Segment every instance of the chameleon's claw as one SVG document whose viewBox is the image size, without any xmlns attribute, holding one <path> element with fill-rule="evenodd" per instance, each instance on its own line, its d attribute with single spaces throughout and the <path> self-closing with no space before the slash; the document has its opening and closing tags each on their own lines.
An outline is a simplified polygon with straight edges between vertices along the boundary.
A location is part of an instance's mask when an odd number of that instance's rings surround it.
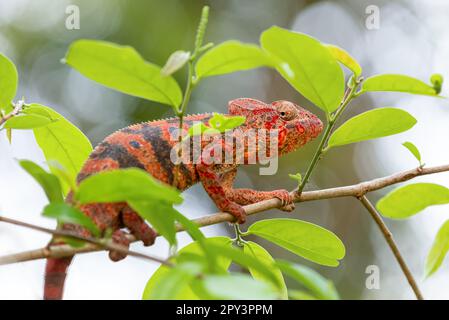
<svg viewBox="0 0 449 320">
<path fill-rule="evenodd" d="M 295 205 L 292 197 L 288 191 L 284 189 L 279 190 L 273 191 L 273 196 L 281 200 L 282 205 L 279 209 L 286 212 L 291 212 L 295 209 Z"/>
<path fill-rule="evenodd" d="M 242 224 L 246 222 L 246 219 L 247 215 L 243 207 L 233 202 L 231 202 L 228 206 L 222 209 L 222 210 L 231 214 L 236 218 L 236 222 L 239 224 Z"/>
<path fill-rule="evenodd" d="M 291 203 L 293 204 L 290 204 L 280 208 L 280 210 L 284 211 L 285 212 L 290 212 L 294 211 L 295 207 L 295 204 Z"/>
</svg>

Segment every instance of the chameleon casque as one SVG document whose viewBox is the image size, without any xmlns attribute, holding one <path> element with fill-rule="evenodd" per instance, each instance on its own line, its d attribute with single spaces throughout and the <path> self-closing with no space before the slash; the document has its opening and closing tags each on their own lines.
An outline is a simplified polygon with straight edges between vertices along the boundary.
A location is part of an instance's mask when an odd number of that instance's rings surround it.
<svg viewBox="0 0 449 320">
<path fill-rule="evenodd" d="M 176 165 L 170 160 L 170 152 L 176 142 L 170 136 L 170 131 L 179 127 L 178 117 L 132 125 L 116 132 L 109 136 L 95 148 L 84 165 L 77 178 L 78 183 L 90 175 L 103 171 L 123 168 L 136 167 L 145 170 L 157 179 L 172 186 L 176 176 L 176 185 L 179 190 L 185 190 L 199 181 L 220 210 L 232 214 L 238 223 L 245 223 L 246 216 L 242 206 L 272 198 L 279 198 L 282 202 L 281 211 L 292 211 L 295 207 L 287 190 L 259 191 L 248 189 L 234 189 L 232 185 L 237 172 L 238 164 L 218 164 L 205 161 Z M 276 101 L 269 104 L 253 99 L 241 98 L 230 101 L 228 105 L 228 114 L 246 116 L 245 123 L 233 130 L 233 134 L 241 134 L 250 129 L 278 129 L 278 156 L 295 150 L 319 135 L 323 128 L 323 124 L 317 116 L 293 103 L 286 101 Z M 129 243 L 124 227 L 147 247 L 154 243 L 156 233 L 144 220 L 125 203 L 102 203 L 84 205 L 79 209 L 93 220 L 100 230 L 113 229 L 112 242 L 128 247 Z M 44 299 L 61 299 L 67 270 L 73 257 L 47 259 L 45 276 Z M 206 124 L 213 114 L 199 114 L 184 117 L 183 125 L 186 130 L 196 122 L 200 121 Z M 89 236 L 89 232 L 78 225 L 65 224 L 61 228 L 74 231 L 82 235 Z M 112 251 L 108 253 L 111 260 L 118 261 L 126 257 L 122 254 Z M 245 161 L 254 150 L 245 147 L 244 154 Z M 225 145 L 225 141 L 222 139 L 217 142 L 223 144 L 223 150 L 236 147 Z M 60 244 L 55 238 L 50 244 Z M 65 201 L 71 202 L 70 193 Z"/>
</svg>

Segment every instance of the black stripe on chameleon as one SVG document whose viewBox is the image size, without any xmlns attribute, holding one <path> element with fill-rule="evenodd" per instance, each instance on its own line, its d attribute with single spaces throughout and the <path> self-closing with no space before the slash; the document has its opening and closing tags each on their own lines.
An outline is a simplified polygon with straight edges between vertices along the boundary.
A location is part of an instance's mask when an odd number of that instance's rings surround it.
<svg viewBox="0 0 449 320">
<path fill-rule="evenodd" d="M 171 146 L 165 141 L 161 137 L 161 129 L 156 126 L 151 126 L 144 122 L 140 127 L 136 128 L 123 128 L 120 132 L 133 135 L 139 135 L 143 137 L 145 141 L 149 142 L 152 147 L 154 155 L 166 174 L 168 179 L 167 183 L 172 185 L 174 177 L 173 174 L 173 169 L 174 165 L 170 160 L 170 154 Z"/>
<path fill-rule="evenodd" d="M 142 132 L 144 139 L 150 143 L 157 159 L 159 164 L 163 167 L 166 172 L 169 179 L 169 183 L 172 185 L 174 177 L 174 165 L 170 158 L 171 149 L 172 147 L 169 142 L 162 138 L 162 128 L 155 126 L 144 125 L 142 128 Z M 191 185 L 192 181 L 191 174 L 187 167 L 182 162 L 179 167 L 183 176 L 186 180 L 186 185 Z"/>
<path fill-rule="evenodd" d="M 171 145 L 161 138 L 161 128 L 154 126 L 149 126 L 145 124 L 142 127 L 140 134 L 143 136 L 144 140 L 150 143 L 152 147 L 154 155 L 158 162 L 165 172 L 168 178 L 168 183 L 172 185 L 174 177 L 173 172 L 174 164 L 171 162 L 170 157 Z"/>
<path fill-rule="evenodd" d="M 139 135 L 143 137 L 145 141 L 149 142 L 151 145 L 155 156 L 158 162 L 163 169 L 167 176 L 168 180 L 167 184 L 172 184 L 174 179 L 174 167 L 175 167 L 170 158 L 171 149 L 172 147 L 169 142 L 162 138 L 162 131 L 161 127 L 157 126 L 153 126 L 147 123 L 143 123 L 139 129 L 124 128 L 120 132 L 135 135 Z M 192 185 L 192 179 L 190 170 L 186 167 L 184 163 L 181 163 L 179 167 L 182 173 L 186 180 L 187 185 Z"/>
<path fill-rule="evenodd" d="M 161 137 L 162 132 L 160 127 L 155 126 L 151 126 L 147 124 L 142 124 L 139 129 L 124 129 L 121 131 L 125 133 L 141 135 L 145 141 L 149 142 L 152 147 L 154 155 L 156 158 L 158 163 L 164 171 L 168 179 L 167 183 L 172 185 L 174 178 L 173 172 L 174 166 L 170 159 L 170 154 L 171 146 L 164 140 Z"/>
<path fill-rule="evenodd" d="M 122 145 L 118 144 L 111 144 L 107 142 L 103 142 L 98 145 L 98 150 L 91 155 L 91 159 L 105 159 L 109 158 L 117 162 L 120 168 L 129 168 L 134 167 L 139 168 L 145 170 L 144 165 L 134 156 L 127 151 Z"/>
</svg>

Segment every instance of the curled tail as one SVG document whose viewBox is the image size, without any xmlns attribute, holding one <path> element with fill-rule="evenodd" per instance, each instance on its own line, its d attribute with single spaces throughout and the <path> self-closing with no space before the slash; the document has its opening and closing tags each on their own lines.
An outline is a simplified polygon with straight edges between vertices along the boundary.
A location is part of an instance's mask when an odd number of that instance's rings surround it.
<svg viewBox="0 0 449 320">
<path fill-rule="evenodd" d="M 45 274 L 44 295 L 44 300 L 60 300 L 62 299 L 65 280 L 66 276 L 66 272 L 70 264 L 73 257 L 68 257 L 64 258 L 51 258 L 47 259 L 46 266 Z"/>
</svg>

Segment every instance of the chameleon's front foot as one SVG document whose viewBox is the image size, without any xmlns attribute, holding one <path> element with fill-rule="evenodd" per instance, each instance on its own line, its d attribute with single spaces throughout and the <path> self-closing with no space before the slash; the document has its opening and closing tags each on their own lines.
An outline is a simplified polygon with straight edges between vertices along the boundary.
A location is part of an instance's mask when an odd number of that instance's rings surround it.
<svg viewBox="0 0 449 320">
<path fill-rule="evenodd" d="M 295 209 L 295 205 L 293 201 L 293 198 L 287 190 L 283 189 L 279 190 L 272 191 L 273 197 L 280 199 L 282 204 L 280 208 L 279 209 L 286 212 L 291 212 Z"/>
<path fill-rule="evenodd" d="M 246 222 L 247 215 L 243 207 L 233 202 L 230 202 L 228 205 L 221 208 L 219 209 L 225 212 L 227 212 L 231 214 L 236 218 L 236 222 L 240 224 L 242 224 Z"/>
</svg>

